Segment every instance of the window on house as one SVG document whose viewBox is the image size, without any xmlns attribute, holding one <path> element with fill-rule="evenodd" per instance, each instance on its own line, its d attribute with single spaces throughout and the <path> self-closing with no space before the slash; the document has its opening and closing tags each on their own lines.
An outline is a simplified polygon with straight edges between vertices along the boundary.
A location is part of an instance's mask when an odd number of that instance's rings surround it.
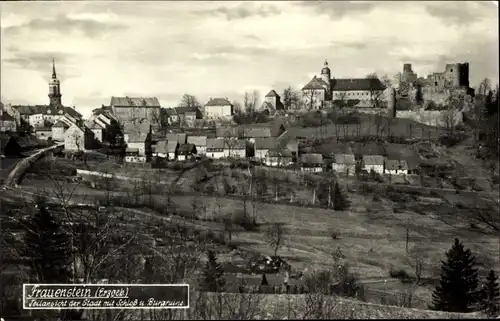
<svg viewBox="0 0 500 321">
<path fill-rule="evenodd" d="M 450 72 L 453 72 L 453 69 L 450 69 Z"/>
<path fill-rule="evenodd" d="M 435 86 L 439 85 L 438 84 L 438 82 L 435 82 Z"/>
</svg>

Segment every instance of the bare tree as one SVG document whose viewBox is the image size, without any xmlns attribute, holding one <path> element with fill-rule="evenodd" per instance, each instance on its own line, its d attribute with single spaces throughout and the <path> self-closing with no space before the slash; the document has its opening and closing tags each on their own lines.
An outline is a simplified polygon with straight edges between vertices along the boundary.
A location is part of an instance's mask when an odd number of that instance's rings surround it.
<svg viewBox="0 0 500 321">
<path fill-rule="evenodd" d="M 384 85 L 377 75 L 374 73 L 367 75 L 367 77 L 369 85 L 370 99 L 373 107 L 378 108 L 382 107 L 383 103 L 383 93 L 384 95 L 383 87 Z M 385 75 L 384 81 L 390 84 L 390 80 Z"/>
<path fill-rule="evenodd" d="M 274 249 L 274 256 L 277 256 L 278 251 L 284 244 L 285 240 L 286 230 L 283 223 L 279 222 L 274 222 L 269 225 L 269 226 L 266 231 L 266 239 L 267 237 L 269 243 Z"/>
<path fill-rule="evenodd" d="M 258 91 L 254 91 L 250 93 L 245 91 L 243 105 L 246 113 L 252 115 L 254 114 L 257 108 L 259 100 L 259 95 Z"/>
<path fill-rule="evenodd" d="M 317 99 L 318 93 L 316 90 L 312 89 L 306 89 L 308 90 L 303 90 L 302 93 L 303 99 L 308 110 L 312 110 L 314 109 L 314 105 Z"/>
<path fill-rule="evenodd" d="M 394 79 L 394 84 L 396 85 L 397 89 L 397 93 L 398 97 L 406 97 L 409 95 L 410 87 L 411 87 L 409 82 L 405 80 L 401 72 L 399 72 L 395 74 Z"/>
<path fill-rule="evenodd" d="M 194 95 L 191 95 L 186 93 L 182 96 L 181 101 L 179 104 L 180 107 L 199 108 L 203 107 L 202 106 L 198 100 Z"/>
<path fill-rule="evenodd" d="M 297 91 L 291 86 L 288 87 L 283 90 L 283 103 L 285 110 L 297 110 L 300 105 L 300 93 Z"/>
</svg>

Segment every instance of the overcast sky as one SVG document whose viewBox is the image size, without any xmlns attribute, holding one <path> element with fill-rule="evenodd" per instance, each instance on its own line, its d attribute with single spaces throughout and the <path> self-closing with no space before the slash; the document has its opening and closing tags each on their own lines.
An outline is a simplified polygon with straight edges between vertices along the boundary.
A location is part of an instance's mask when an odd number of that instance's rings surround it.
<svg viewBox="0 0 500 321">
<path fill-rule="evenodd" d="M 257 90 L 264 96 L 271 88 L 280 93 L 288 84 L 299 88 L 322 69 L 325 58 L 329 63 L 334 78 L 363 77 L 372 72 L 391 75 L 402 70 L 402 63 L 412 63 L 414 71 L 423 77 L 431 72 L 443 70 L 445 63 L 469 61 L 472 86 L 486 76 L 498 84 L 498 8 L 491 1 L 415 2 L 314 1 L 294 2 L 150 2 L 140 1 L 106 2 L 100 1 L 22 2 L 0 2 L 1 16 L 1 101 L 22 104 L 44 104 L 48 102 L 47 83 L 51 74 L 51 59 L 55 58 L 65 105 L 75 105 L 84 115 L 102 104 L 108 104 L 111 96 L 157 96 L 164 107 L 177 106 L 183 93 L 193 94 L 204 104 L 209 97 L 224 96 L 241 102 L 244 91 Z"/>
</svg>

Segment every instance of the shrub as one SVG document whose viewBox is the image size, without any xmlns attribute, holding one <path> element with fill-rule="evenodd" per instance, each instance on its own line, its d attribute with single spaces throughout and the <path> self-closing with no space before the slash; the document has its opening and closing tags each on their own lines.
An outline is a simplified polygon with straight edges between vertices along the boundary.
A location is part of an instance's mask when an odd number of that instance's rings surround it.
<svg viewBox="0 0 500 321">
<path fill-rule="evenodd" d="M 397 269 L 391 268 L 389 272 L 389 275 L 393 278 L 399 279 L 399 280 L 403 281 L 411 279 L 411 278 L 408 274 L 404 269 Z"/>
</svg>

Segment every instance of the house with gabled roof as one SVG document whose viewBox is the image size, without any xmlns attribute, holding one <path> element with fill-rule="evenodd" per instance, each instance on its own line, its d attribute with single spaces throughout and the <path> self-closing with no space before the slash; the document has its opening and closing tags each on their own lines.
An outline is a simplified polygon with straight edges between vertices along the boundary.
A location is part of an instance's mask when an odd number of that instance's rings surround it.
<svg viewBox="0 0 500 321">
<path fill-rule="evenodd" d="M 291 151 L 287 149 L 283 149 L 273 148 L 268 151 L 265 158 L 264 163 L 266 165 L 272 167 L 285 167 L 291 165 L 293 162 L 292 157 L 292 153 Z"/>
<path fill-rule="evenodd" d="M 5 111 L 4 110 L 3 103 L 0 107 L 0 132 L 16 132 L 17 130 L 17 123 L 15 119 L 15 118 L 10 115 Z"/>
<path fill-rule="evenodd" d="M 300 156 L 300 161 L 301 171 L 306 172 L 323 172 L 325 163 L 324 162 L 323 156 L 321 154 L 313 153 L 306 153 L 301 155 Z"/>
<path fill-rule="evenodd" d="M 194 156 L 196 153 L 196 148 L 194 144 L 190 144 L 189 143 L 185 144 L 179 145 L 177 152 L 177 160 L 182 161 L 187 160 Z"/>
<path fill-rule="evenodd" d="M 187 142 L 187 134 L 185 133 L 167 133 L 166 138 L 169 141 L 176 141 L 180 144 L 186 144 Z"/>
<path fill-rule="evenodd" d="M 165 139 L 161 140 L 158 140 L 152 147 L 152 155 L 153 157 L 168 158 L 168 154 L 167 147 L 168 141 Z"/>
<path fill-rule="evenodd" d="M 86 121 L 86 126 L 90 129 L 91 129 L 94 134 L 96 140 L 97 140 L 100 142 L 104 141 L 103 140 L 103 129 L 95 120 L 91 119 L 91 120 Z"/>
<path fill-rule="evenodd" d="M 206 153 L 207 157 L 209 157 L 215 159 L 219 159 L 224 157 L 224 140 L 219 138 L 207 138 L 207 146 Z"/>
<path fill-rule="evenodd" d="M 34 129 L 34 133 L 37 138 L 41 140 L 47 140 L 52 139 L 52 129 L 53 128 L 44 126 L 42 127 L 35 127 Z"/>
<path fill-rule="evenodd" d="M 239 158 L 244 158 L 246 157 L 247 147 L 247 141 L 243 139 L 227 139 L 225 140 L 224 141 L 224 157 Z"/>
<path fill-rule="evenodd" d="M 177 122 L 182 125 L 185 125 L 189 127 L 193 127 L 197 119 L 202 119 L 203 117 L 202 112 L 198 107 L 190 106 L 186 106 L 184 107 L 175 107 L 175 114 L 177 117 Z"/>
<path fill-rule="evenodd" d="M 369 173 L 373 171 L 379 174 L 383 174 L 384 172 L 384 157 L 381 155 L 364 155 L 362 159 L 362 162 L 361 169 L 366 171 Z"/>
<path fill-rule="evenodd" d="M 353 154 L 334 154 L 333 157 L 332 164 L 332 168 L 336 173 L 343 174 L 347 176 L 351 176 L 356 174 L 356 164 L 355 155 Z"/>
<path fill-rule="evenodd" d="M 64 134 L 66 130 L 70 127 L 68 124 L 61 120 L 59 120 L 53 125 L 51 129 L 52 131 L 52 139 L 55 141 L 61 142 L 64 141 Z"/>
<path fill-rule="evenodd" d="M 157 129 L 159 125 L 159 119 L 161 106 L 157 97 L 120 97 L 112 96 L 109 105 L 116 119 L 122 124 L 126 122 L 134 121 L 138 119 L 147 119 L 151 124 L 153 130 Z"/>
<path fill-rule="evenodd" d="M 255 138 L 254 149 L 254 157 L 259 160 L 264 161 L 266 158 L 266 156 L 270 150 L 275 149 L 276 149 L 277 145 L 277 139 L 274 137 L 257 137 L 259 138 Z"/>
<path fill-rule="evenodd" d="M 277 94 L 275 90 L 273 89 L 264 97 L 264 101 L 260 109 L 262 111 L 267 111 L 268 115 L 273 115 L 277 112 L 275 111 L 283 110 L 285 109 L 283 104 L 281 101 L 281 97 Z"/>
<path fill-rule="evenodd" d="M 408 165 L 406 161 L 402 160 L 386 159 L 385 161 L 384 172 L 385 174 L 394 175 L 407 175 L 408 173 Z"/>
<path fill-rule="evenodd" d="M 147 162 L 147 158 L 145 155 L 141 155 L 141 154 L 138 148 L 133 148 L 127 147 L 125 151 L 125 159 L 124 157 L 125 162 L 130 163 L 145 163 Z"/>
<path fill-rule="evenodd" d="M 226 98 L 210 98 L 208 102 L 204 105 L 204 114 L 205 118 L 212 119 L 220 119 L 229 118 L 234 115 L 234 107 L 232 103 Z"/>
<path fill-rule="evenodd" d="M 138 149 L 139 155 L 144 156 L 151 156 L 152 139 L 151 124 L 149 120 L 145 119 L 130 121 L 125 123 L 123 129 L 124 136 L 124 140 L 128 148 Z"/>
<path fill-rule="evenodd" d="M 78 123 L 80 124 L 74 123 L 65 131 L 64 136 L 64 149 L 67 151 L 76 152 L 80 152 L 94 148 L 94 135 L 92 131 L 81 122 Z"/>
<path fill-rule="evenodd" d="M 187 143 L 195 145 L 197 155 L 204 155 L 206 154 L 207 140 L 207 136 L 188 136 L 187 139 Z"/>
</svg>

